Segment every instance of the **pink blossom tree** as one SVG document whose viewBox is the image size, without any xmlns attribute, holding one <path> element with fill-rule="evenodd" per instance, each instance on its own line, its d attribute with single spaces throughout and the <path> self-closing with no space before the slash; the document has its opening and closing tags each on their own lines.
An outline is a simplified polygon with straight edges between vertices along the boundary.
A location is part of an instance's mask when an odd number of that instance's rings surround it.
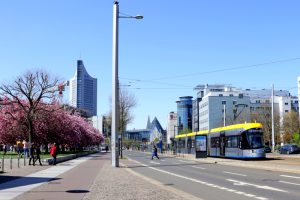
<svg viewBox="0 0 300 200">
<path fill-rule="evenodd" d="M 41 102 L 37 107 L 38 111 L 32 121 L 32 135 L 33 140 L 32 142 L 40 144 L 46 144 L 55 142 L 61 144 L 66 144 L 75 147 L 80 147 L 98 144 L 103 141 L 103 136 L 84 118 L 80 117 L 79 113 L 67 111 L 61 108 L 61 106 L 56 103 L 50 103 Z M 5 98 L 2 103 L 2 107 L 0 109 L 0 142 L 13 144 L 18 140 L 22 140 L 27 138 L 28 128 L 25 115 L 19 104 L 8 98 Z M 22 105 L 26 107 L 29 103 L 24 100 L 22 100 Z"/>
</svg>

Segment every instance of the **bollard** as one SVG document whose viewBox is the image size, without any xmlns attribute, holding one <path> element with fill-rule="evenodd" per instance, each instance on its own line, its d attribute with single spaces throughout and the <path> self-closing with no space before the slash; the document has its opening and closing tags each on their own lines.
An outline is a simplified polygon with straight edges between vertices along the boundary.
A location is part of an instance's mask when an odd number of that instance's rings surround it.
<svg viewBox="0 0 300 200">
<path fill-rule="evenodd" d="M 4 155 L 3 153 L 2 162 L 2 172 L 4 172 Z"/>
<path fill-rule="evenodd" d="M 24 166 L 26 166 L 26 157 L 24 153 Z"/>
<path fill-rule="evenodd" d="M 10 168 L 12 171 L 12 153 L 10 156 Z"/>
<path fill-rule="evenodd" d="M 20 168 L 20 155 L 18 155 L 18 168 Z"/>
</svg>

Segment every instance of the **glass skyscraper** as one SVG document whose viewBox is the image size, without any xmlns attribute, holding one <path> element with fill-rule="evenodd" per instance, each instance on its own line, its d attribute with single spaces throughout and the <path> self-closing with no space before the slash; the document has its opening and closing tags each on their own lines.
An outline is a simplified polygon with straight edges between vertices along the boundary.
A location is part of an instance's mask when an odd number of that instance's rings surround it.
<svg viewBox="0 0 300 200">
<path fill-rule="evenodd" d="M 184 97 L 179 97 L 180 101 L 176 101 L 177 105 L 177 117 L 178 133 L 184 130 L 184 129 L 188 129 L 192 130 L 192 105 L 193 103 L 192 96 L 182 96 Z"/>
<path fill-rule="evenodd" d="M 77 69 L 74 76 L 70 81 L 70 105 L 77 108 L 81 109 L 85 111 L 89 117 L 98 115 L 97 114 L 97 79 L 90 76 L 86 70 L 85 68 L 82 60 L 78 60 L 77 63 Z"/>
</svg>

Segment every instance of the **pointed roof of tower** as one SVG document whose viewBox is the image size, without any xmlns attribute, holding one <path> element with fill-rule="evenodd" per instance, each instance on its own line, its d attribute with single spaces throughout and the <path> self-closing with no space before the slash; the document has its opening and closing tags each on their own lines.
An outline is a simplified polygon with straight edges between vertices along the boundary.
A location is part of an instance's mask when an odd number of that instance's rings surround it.
<svg viewBox="0 0 300 200">
<path fill-rule="evenodd" d="M 151 127 L 150 116 L 148 116 L 147 124 L 146 129 L 151 129 Z"/>
<path fill-rule="evenodd" d="M 156 117 L 155 117 L 152 122 L 152 127 L 156 127 L 160 132 L 163 132 L 164 129 L 162 127 L 160 123 Z"/>
</svg>

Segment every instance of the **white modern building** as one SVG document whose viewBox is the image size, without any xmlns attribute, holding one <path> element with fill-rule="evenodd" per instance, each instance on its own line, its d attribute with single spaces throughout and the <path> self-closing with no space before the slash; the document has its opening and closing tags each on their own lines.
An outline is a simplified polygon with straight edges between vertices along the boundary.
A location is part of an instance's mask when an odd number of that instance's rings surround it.
<svg viewBox="0 0 300 200">
<path fill-rule="evenodd" d="M 205 130 L 222 126 L 236 123 L 238 121 L 249 121 L 249 107 L 250 101 L 249 97 L 243 95 L 241 91 L 236 88 L 229 85 L 223 85 L 217 84 L 211 85 L 205 84 L 207 85 L 198 85 L 194 88 L 197 90 L 197 97 L 193 104 L 193 130 L 196 131 L 200 130 Z M 195 112 L 195 107 L 198 103 L 198 112 Z"/>
<path fill-rule="evenodd" d="M 103 129 L 103 119 L 104 119 L 103 115 L 99 115 L 101 116 L 93 116 L 90 118 L 89 118 L 94 128 L 95 128 L 100 131 L 100 133 L 104 134 L 102 133 L 104 132 Z"/>
<path fill-rule="evenodd" d="M 175 138 L 176 134 L 177 136 L 177 131 L 175 130 L 179 130 L 177 128 L 177 113 L 175 112 L 171 112 L 168 114 L 167 125 L 167 144 L 171 145 L 169 144 L 173 143 L 171 142 L 171 138 Z"/>
<path fill-rule="evenodd" d="M 197 96 L 197 101 L 194 101 L 193 108 L 193 131 L 201 130 L 205 130 L 225 125 L 229 125 L 237 123 L 249 122 L 250 120 L 251 113 L 259 112 L 263 109 L 271 110 L 271 96 L 272 92 L 271 89 L 253 90 L 247 89 L 243 90 L 227 85 L 199 85 L 194 88 L 198 91 Z M 284 116 L 284 115 L 292 110 L 299 112 L 299 101 L 294 97 L 290 95 L 289 91 L 283 90 L 276 90 L 274 93 L 274 107 L 275 115 L 279 116 L 282 125 Z M 198 112 L 195 112 L 195 104 L 198 103 Z M 198 128 L 195 122 L 198 118 Z"/>
<path fill-rule="evenodd" d="M 82 60 L 78 60 L 77 63 L 77 69 L 74 76 L 70 81 L 70 105 L 77 108 L 81 109 L 87 112 L 87 114 L 89 117 L 98 115 L 97 114 L 97 79 L 90 76 L 86 70 L 85 68 Z"/>
<path fill-rule="evenodd" d="M 242 122 L 249 121 L 250 117 L 250 98 L 236 91 L 226 91 L 222 92 L 210 92 L 203 97 L 199 104 L 199 130 L 206 130 L 218 127 L 234 124 L 238 122 Z"/>
</svg>

